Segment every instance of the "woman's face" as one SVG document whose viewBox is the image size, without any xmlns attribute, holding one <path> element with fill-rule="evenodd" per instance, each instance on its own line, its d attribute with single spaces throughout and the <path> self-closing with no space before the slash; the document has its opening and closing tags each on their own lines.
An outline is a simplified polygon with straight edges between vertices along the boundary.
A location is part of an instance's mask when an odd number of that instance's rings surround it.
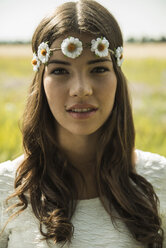
<svg viewBox="0 0 166 248">
<path fill-rule="evenodd" d="M 77 135 L 88 135 L 97 131 L 105 122 L 110 115 L 114 104 L 117 83 L 117 79 L 113 68 L 113 64 L 110 56 L 104 57 L 97 57 L 94 52 L 91 52 L 90 48 L 83 48 L 82 54 L 78 57 L 74 59 L 65 56 L 61 50 L 55 51 L 53 53 L 49 60 L 48 64 L 45 69 L 43 80 L 44 88 L 47 100 L 51 111 L 55 119 L 57 131 L 62 131 L 64 130 Z M 97 38 L 87 34 L 79 35 L 74 33 L 69 35 L 81 40 L 84 46 L 86 42 L 91 43 L 91 40 Z M 67 38 L 69 36 L 65 36 L 58 39 L 52 44 L 51 48 L 60 48 L 63 39 Z"/>
</svg>

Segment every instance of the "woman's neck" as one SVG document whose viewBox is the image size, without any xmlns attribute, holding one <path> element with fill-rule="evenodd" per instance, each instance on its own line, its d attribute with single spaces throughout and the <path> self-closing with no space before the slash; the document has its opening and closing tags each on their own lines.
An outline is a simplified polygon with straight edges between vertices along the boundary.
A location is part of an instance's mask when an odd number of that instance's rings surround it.
<svg viewBox="0 0 166 248">
<path fill-rule="evenodd" d="M 66 155 L 70 162 L 76 167 L 81 170 L 82 173 L 86 173 L 88 168 L 90 174 L 91 169 L 92 165 L 94 168 L 96 161 L 96 146 L 98 139 L 98 134 L 96 133 L 89 135 L 75 135 L 65 131 L 63 132 L 59 132 L 58 135 L 58 142 L 61 148 Z"/>
<path fill-rule="evenodd" d="M 75 135 L 71 135 L 73 134 L 62 132 L 64 133 L 58 133 L 58 141 L 61 148 L 70 162 L 71 163 L 80 171 L 83 176 L 85 180 L 85 184 L 84 185 L 81 179 L 78 175 L 77 173 L 73 172 L 73 178 L 74 178 L 78 193 L 78 199 L 89 199 L 94 198 L 98 196 L 96 181 L 95 169 L 96 163 L 96 146 L 98 138 L 96 133 L 88 136 Z"/>
</svg>

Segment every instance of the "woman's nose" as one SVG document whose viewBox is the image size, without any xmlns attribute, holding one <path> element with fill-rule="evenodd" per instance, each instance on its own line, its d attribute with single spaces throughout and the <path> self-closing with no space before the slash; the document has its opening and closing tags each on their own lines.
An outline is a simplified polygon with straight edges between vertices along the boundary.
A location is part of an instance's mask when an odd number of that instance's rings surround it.
<svg viewBox="0 0 166 248">
<path fill-rule="evenodd" d="M 92 95 L 93 92 L 91 84 L 87 78 L 81 77 L 75 77 L 72 81 L 71 83 L 69 93 L 71 97 L 76 96 L 81 97 L 88 96 Z"/>
</svg>

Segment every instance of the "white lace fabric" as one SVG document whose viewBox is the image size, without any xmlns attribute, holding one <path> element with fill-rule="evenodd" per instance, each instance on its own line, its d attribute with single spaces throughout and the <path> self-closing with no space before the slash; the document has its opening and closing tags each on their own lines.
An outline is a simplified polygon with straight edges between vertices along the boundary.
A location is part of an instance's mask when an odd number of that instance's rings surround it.
<svg viewBox="0 0 166 248">
<path fill-rule="evenodd" d="M 64 248 L 70 247 L 71 248 L 102 248 L 100 247 L 109 248 L 141 248 L 145 247 L 136 241 L 132 236 L 122 221 L 118 220 L 117 222 L 118 230 L 114 227 L 108 214 L 102 205 L 99 198 L 95 198 L 87 200 L 82 200 L 78 201 L 77 207 L 72 219 L 72 222 L 74 226 L 74 233 L 71 245 L 65 245 Z M 29 204 L 26 210 L 8 224 L 2 236 L 0 236 L 0 248 L 60 248 L 58 244 L 54 245 L 52 241 L 48 243 L 45 241 L 41 241 L 42 236 L 39 230 L 39 222 L 34 215 Z M 136 170 L 141 175 L 145 177 L 153 186 L 160 200 L 160 213 L 162 218 L 163 228 L 166 234 L 166 158 L 156 154 L 136 150 L 137 154 Z M 23 157 L 21 157 L 13 161 L 8 161 L 0 164 L 0 230 L 9 216 L 5 213 L 5 206 L 4 202 L 8 195 L 12 193 L 15 174 L 16 169 Z M 163 247 L 166 248 L 166 240 Z"/>
</svg>

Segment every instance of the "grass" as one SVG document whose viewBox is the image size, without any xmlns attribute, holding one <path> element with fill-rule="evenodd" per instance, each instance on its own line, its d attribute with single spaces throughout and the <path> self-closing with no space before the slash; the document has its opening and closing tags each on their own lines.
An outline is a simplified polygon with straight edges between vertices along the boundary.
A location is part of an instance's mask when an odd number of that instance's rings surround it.
<svg viewBox="0 0 166 248">
<path fill-rule="evenodd" d="M 124 62 L 123 71 L 124 69 L 125 73 L 131 82 L 137 82 L 150 85 L 158 85 L 161 83 L 166 83 L 166 61 L 165 59 L 151 58 L 146 58 L 144 59 L 129 59 Z"/>
<path fill-rule="evenodd" d="M 0 78 L 6 76 L 10 78 L 25 78 L 32 74 L 32 67 L 30 63 L 30 59 L 26 57 L 10 57 L 6 56 L 8 57 L 1 57 L 0 62 Z"/>
<path fill-rule="evenodd" d="M 1 105 L 0 112 L 0 162 L 10 159 L 12 159 L 16 157 L 22 153 L 22 148 L 21 133 L 19 127 L 19 121 L 23 112 L 25 104 L 26 98 L 26 94 L 28 87 L 28 85 L 31 80 L 33 75 L 31 66 L 28 58 L 2 57 L 0 59 L 0 107 Z"/>
<path fill-rule="evenodd" d="M 165 136 L 166 132 L 166 113 L 165 109 L 166 89 L 166 59 L 156 59 L 150 58 L 138 59 L 130 58 L 124 62 L 124 64 L 122 68 L 129 81 L 129 85 L 132 93 L 133 109 L 133 113 L 135 122 L 136 136 L 136 148 L 157 153 L 166 156 L 166 140 Z M 32 68 L 30 62 L 30 58 L 26 57 L 11 57 L 0 57 L 0 106 L 1 104 L 0 113 L 0 162 L 10 159 L 13 159 L 22 153 L 21 142 L 21 134 L 18 126 L 19 120 L 22 114 L 25 104 L 26 94 L 28 86 L 33 76 Z"/>
<path fill-rule="evenodd" d="M 166 132 L 166 126 L 165 124 L 160 122 L 159 119 L 155 118 L 155 116 L 152 118 L 151 116 L 147 116 L 146 114 L 143 115 L 139 113 L 140 114 L 134 114 L 135 125 L 136 131 L 136 148 L 144 150 L 149 151 L 160 154 L 166 156 L 166 148 L 165 150 L 166 144 L 166 140 L 165 136 Z"/>
<path fill-rule="evenodd" d="M 166 89 L 166 59 L 145 58 L 143 59 L 128 59 L 124 65 L 123 70 L 129 81 L 129 84 L 132 92 L 133 112 L 136 134 L 136 148 L 160 154 L 166 156 L 166 140 L 165 136 L 166 132 L 166 113 L 165 109 Z"/>
</svg>

